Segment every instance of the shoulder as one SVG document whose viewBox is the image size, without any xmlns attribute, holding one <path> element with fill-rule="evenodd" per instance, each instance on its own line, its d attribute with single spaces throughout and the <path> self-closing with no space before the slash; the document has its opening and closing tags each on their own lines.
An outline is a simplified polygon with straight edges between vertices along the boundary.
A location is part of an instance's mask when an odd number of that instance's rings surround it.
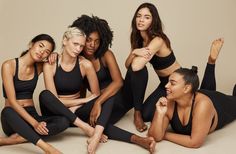
<svg viewBox="0 0 236 154">
<path fill-rule="evenodd" d="M 93 68 L 93 66 L 91 62 L 87 59 L 82 56 L 79 56 L 78 61 L 79 59 L 79 64 L 84 68 L 86 69 L 91 68 Z"/>
<path fill-rule="evenodd" d="M 150 41 L 153 42 L 164 43 L 164 40 L 160 37 L 156 36 Z"/>
<path fill-rule="evenodd" d="M 200 114 L 203 112 L 207 112 L 206 113 L 210 111 L 212 111 L 210 110 L 214 108 L 214 107 L 211 101 L 206 95 L 199 93 L 197 93 L 195 97 L 194 108 L 195 111 Z"/>
<path fill-rule="evenodd" d="M 15 59 L 10 59 L 5 61 L 4 61 L 2 65 L 2 69 L 3 71 L 6 70 L 10 71 L 14 71 L 15 69 L 16 64 Z"/>
<path fill-rule="evenodd" d="M 111 50 L 107 50 L 102 58 L 103 59 L 106 61 L 111 61 L 115 60 L 115 56 L 113 52 Z"/>
</svg>

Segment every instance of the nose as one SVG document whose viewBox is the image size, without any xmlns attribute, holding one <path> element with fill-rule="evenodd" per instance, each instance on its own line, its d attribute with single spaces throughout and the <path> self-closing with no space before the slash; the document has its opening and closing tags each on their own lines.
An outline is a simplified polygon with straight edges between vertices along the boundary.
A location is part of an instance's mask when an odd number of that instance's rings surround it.
<svg viewBox="0 0 236 154">
<path fill-rule="evenodd" d="M 91 47 L 94 47 L 95 46 L 95 42 L 93 41 L 91 41 L 90 44 Z"/>
<path fill-rule="evenodd" d="M 168 82 L 165 86 L 166 89 L 169 87 L 170 83 Z"/>
</svg>

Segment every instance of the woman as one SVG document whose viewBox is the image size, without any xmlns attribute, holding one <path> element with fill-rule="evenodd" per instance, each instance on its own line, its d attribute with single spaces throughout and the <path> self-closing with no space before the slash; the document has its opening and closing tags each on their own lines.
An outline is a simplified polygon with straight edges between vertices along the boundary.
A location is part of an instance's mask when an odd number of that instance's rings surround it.
<svg viewBox="0 0 236 154">
<path fill-rule="evenodd" d="M 107 103 L 104 104 L 101 110 L 101 114 L 98 119 L 96 124 L 92 125 L 96 128 L 95 129 L 87 123 L 89 115 L 95 103 L 97 95 L 98 97 L 100 93 L 97 77 L 96 73 L 90 61 L 79 55 L 83 49 L 85 45 L 86 35 L 79 29 L 75 27 L 70 27 L 64 34 L 62 44 L 62 53 L 59 55 L 56 63 L 52 65 L 45 63 L 44 68 L 45 73 L 44 75 L 46 90 L 40 93 L 40 103 L 41 109 L 43 114 L 52 114 L 61 115 L 65 116 L 68 120 L 76 126 L 82 129 L 89 137 L 94 138 L 98 138 L 98 143 L 101 138 L 103 142 L 106 141 L 106 136 L 102 136 L 103 131 L 106 124 L 109 118 L 109 115 L 113 104 Z M 83 85 L 83 81 L 86 76 L 91 90 L 91 95 L 85 98 L 81 98 L 81 90 Z"/>
<path fill-rule="evenodd" d="M 41 137 L 55 135 L 65 130 L 69 126 L 69 122 L 66 118 L 59 116 L 50 117 L 46 116 L 39 116 L 35 109 L 34 104 L 32 97 L 35 88 L 38 80 L 38 76 L 41 74 L 43 61 L 47 60 L 47 58 L 55 48 L 55 43 L 53 39 L 49 35 L 45 34 L 40 34 L 32 39 L 29 45 L 29 49 L 22 53 L 21 57 L 5 61 L 2 65 L 3 94 L 5 98 L 5 106 L 1 113 L 1 117 L 2 127 L 5 134 L 9 136 L 5 138 L 0 137 L 0 145 L 6 145 L 22 143 L 28 141 L 34 144 L 40 148 L 46 153 L 51 154 L 60 153 L 57 149 L 53 147 L 44 141 Z"/>
<path fill-rule="evenodd" d="M 84 50 L 81 54 L 86 58 L 91 61 L 96 71 L 99 83 L 99 86 L 101 90 L 101 94 L 96 101 L 90 114 L 90 122 L 92 125 L 96 123 L 101 111 L 101 106 L 105 103 L 114 103 L 114 104 L 110 118 L 104 133 L 109 136 L 109 138 L 137 144 L 147 149 L 151 152 L 153 152 L 155 148 L 155 142 L 152 137 L 148 137 L 144 138 L 126 131 L 113 125 L 122 118 L 124 114 L 130 110 L 133 106 L 130 102 L 125 99 L 123 94 L 128 94 L 124 92 L 123 81 L 120 70 L 116 61 L 115 57 L 113 53 L 108 47 L 112 45 L 113 34 L 106 20 L 99 18 L 95 16 L 90 17 L 86 15 L 83 15 L 74 21 L 71 27 L 77 27 L 81 29 L 86 33 L 87 37 Z M 90 138 L 88 146 L 89 151 L 95 151 L 98 144 L 98 138 Z M 90 90 L 89 86 L 85 86 L 89 89 Z"/>
<path fill-rule="evenodd" d="M 142 132 L 146 130 L 147 128 L 143 121 L 151 121 L 155 110 L 155 104 L 159 97 L 166 95 L 164 87 L 168 80 L 168 76 L 176 69 L 180 68 L 180 64 L 176 60 L 175 56 L 171 48 L 170 40 L 163 31 L 162 27 L 162 23 L 158 13 L 157 8 L 153 4 L 149 3 L 143 3 L 137 9 L 132 20 L 132 30 L 130 39 L 131 41 L 131 51 L 126 61 L 125 65 L 128 69 L 127 78 L 131 78 L 129 83 L 134 97 L 134 106 L 135 110 L 134 115 L 134 123 L 138 131 Z M 151 63 L 160 80 L 160 84 L 150 96 L 146 100 L 143 106 L 143 101 L 147 84 L 148 78 L 148 73 L 145 65 L 149 62 Z"/>
<path fill-rule="evenodd" d="M 204 142 L 208 134 L 214 131 L 219 129 L 236 119 L 236 96 L 231 96 L 215 91 L 215 83 L 213 82 L 209 85 L 212 85 L 211 90 L 206 89 L 202 88 L 201 90 L 197 90 L 199 85 L 199 79 L 197 73 L 197 67 L 191 69 L 181 68 L 175 71 L 170 75 L 169 80 L 165 87 L 166 87 L 167 96 L 160 98 L 156 105 L 156 111 L 148 133 L 149 135 L 154 137 L 157 142 L 163 139 L 179 144 L 186 147 L 193 148 L 199 148 Z M 166 130 L 169 123 L 170 123 L 174 131 L 175 132 L 167 132 Z M 209 75 L 204 74 L 204 78 Z M 207 82 L 211 82 L 210 80 Z"/>
</svg>

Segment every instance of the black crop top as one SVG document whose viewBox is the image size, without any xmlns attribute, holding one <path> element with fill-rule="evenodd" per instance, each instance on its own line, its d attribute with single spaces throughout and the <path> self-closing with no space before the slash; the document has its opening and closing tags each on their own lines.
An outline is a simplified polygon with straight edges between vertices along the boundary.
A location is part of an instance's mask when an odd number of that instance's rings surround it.
<svg viewBox="0 0 236 154">
<path fill-rule="evenodd" d="M 79 62 L 79 59 L 76 60 L 76 63 L 73 69 L 69 72 L 64 71 L 61 66 L 58 66 L 58 58 L 57 61 L 57 65 L 56 72 L 54 76 L 54 81 L 56 90 L 59 96 L 60 95 L 69 95 L 74 94 L 80 91 L 81 86 L 83 81 L 83 78 L 81 74 Z"/>
<path fill-rule="evenodd" d="M 34 64 L 34 77 L 32 79 L 28 80 L 20 80 L 18 76 L 19 70 L 19 63 L 18 58 L 15 58 L 16 63 L 16 67 L 15 74 L 13 78 L 13 82 L 15 90 L 16 98 L 17 100 L 26 99 L 32 99 L 35 88 L 37 84 L 38 78 L 38 73 L 36 64 Z M 7 97 L 4 86 L 3 87 L 3 95 L 6 99 Z"/>
<path fill-rule="evenodd" d="M 156 55 L 154 55 L 150 61 L 150 62 L 153 66 L 155 70 L 161 70 L 166 68 L 170 66 L 174 63 L 176 59 L 174 54 L 172 51 L 168 56 L 164 57 L 160 57 Z"/>
</svg>

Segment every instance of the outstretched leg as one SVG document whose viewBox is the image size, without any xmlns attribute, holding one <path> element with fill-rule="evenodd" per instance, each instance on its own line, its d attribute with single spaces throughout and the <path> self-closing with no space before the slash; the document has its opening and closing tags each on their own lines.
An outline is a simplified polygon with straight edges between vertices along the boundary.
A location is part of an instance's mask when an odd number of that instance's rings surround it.
<svg viewBox="0 0 236 154">
<path fill-rule="evenodd" d="M 200 89 L 204 89 L 211 90 L 215 91 L 216 90 L 216 86 L 215 71 L 215 64 L 221 49 L 223 45 L 224 41 L 221 37 L 220 39 L 213 40 L 211 47 L 210 52 L 209 58 L 208 56 L 208 61 L 204 74 Z"/>
</svg>

